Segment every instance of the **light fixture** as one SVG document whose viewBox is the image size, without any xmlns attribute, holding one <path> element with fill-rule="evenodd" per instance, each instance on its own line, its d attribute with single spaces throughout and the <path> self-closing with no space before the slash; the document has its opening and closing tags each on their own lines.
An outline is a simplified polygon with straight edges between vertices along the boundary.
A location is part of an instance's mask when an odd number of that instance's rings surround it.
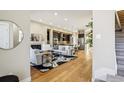
<svg viewBox="0 0 124 93">
<path fill-rule="evenodd" d="M 60 28 L 62 26 L 58 25 L 56 26 Z"/>
<path fill-rule="evenodd" d="M 63 28 L 66 29 L 66 27 Z"/>
<path fill-rule="evenodd" d="M 49 24 L 52 25 L 54 23 L 50 22 Z"/>
<path fill-rule="evenodd" d="M 59 14 L 56 12 L 53 14 L 56 16 Z"/>
<path fill-rule="evenodd" d="M 65 21 L 68 21 L 68 18 L 64 18 Z"/>
<path fill-rule="evenodd" d="M 40 23 L 41 22 L 44 20 L 40 19 Z"/>
</svg>

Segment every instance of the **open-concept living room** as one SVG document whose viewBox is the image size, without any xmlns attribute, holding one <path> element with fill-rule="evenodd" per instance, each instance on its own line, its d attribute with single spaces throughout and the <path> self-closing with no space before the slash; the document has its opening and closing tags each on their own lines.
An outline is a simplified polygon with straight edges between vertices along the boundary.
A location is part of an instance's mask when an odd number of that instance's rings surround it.
<svg viewBox="0 0 124 93">
<path fill-rule="evenodd" d="M 0 64 L 2 65 L 1 70 L 0 76 L 3 76 L 1 81 L 18 81 L 47 82 L 90 82 L 92 79 L 92 57 L 93 45 L 92 41 L 93 37 L 93 28 L 92 11 L 90 10 L 32 10 L 28 11 L 0 11 L 1 12 L 0 23 L 0 50 L 1 60 L 4 62 Z"/>
<path fill-rule="evenodd" d="M 64 11 L 31 11 L 31 17 L 30 28 L 31 40 L 30 53 L 31 71 L 32 81 L 47 81 L 45 82 L 52 81 L 80 81 L 91 81 L 91 69 L 92 59 L 91 55 L 92 49 L 92 11 L 66 11 L 62 10 Z"/>
</svg>

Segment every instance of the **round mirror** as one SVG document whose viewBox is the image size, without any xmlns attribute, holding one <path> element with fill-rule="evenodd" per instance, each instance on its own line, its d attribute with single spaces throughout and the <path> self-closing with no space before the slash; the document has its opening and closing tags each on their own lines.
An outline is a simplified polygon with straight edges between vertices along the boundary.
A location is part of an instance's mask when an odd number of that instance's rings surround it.
<svg viewBox="0 0 124 93">
<path fill-rule="evenodd" d="M 20 44 L 23 39 L 24 36 L 22 31 L 20 27 L 15 23 L 11 21 L 1 20 L 0 21 L 0 48 L 3 49 L 10 49 L 14 48 L 19 44 Z"/>
</svg>

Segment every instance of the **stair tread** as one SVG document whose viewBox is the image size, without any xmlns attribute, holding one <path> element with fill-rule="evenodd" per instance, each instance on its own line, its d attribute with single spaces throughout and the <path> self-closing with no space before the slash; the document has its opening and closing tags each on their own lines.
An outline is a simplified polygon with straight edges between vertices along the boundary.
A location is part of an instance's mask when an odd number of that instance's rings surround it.
<svg viewBox="0 0 124 93">
<path fill-rule="evenodd" d="M 117 31 L 114 33 L 124 33 L 124 31 Z"/>
<path fill-rule="evenodd" d="M 124 42 L 120 43 L 116 42 L 115 45 L 118 46 L 124 46 Z"/>
<path fill-rule="evenodd" d="M 121 59 L 119 60 L 124 59 L 124 56 L 117 56 L 116 57 L 118 60 Z"/>
<path fill-rule="evenodd" d="M 123 37 L 124 33 L 118 32 L 120 33 L 116 32 L 115 35 L 122 35 Z"/>
<path fill-rule="evenodd" d="M 124 35 L 124 32 L 115 32 L 115 35 L 119 34 L 123 35 L 122 34 Z"/>
<path fill-rule="evenodd" d="M 115 38 L 124 38 L 124 35 L 119 35 L 121 36 L 117 35 L 116 34 Z"/>
<path fill-rule="evenodd" d="M 117 64 L 117 69 L 120 70 L 124 70 L 124 64 Z"/>
<path fill-rule="evenodd" d="M 124 47 L 122 46 L 116 46 L 116 49 L 124 49 Z"/>
<path fill-rule="evenodd" d="M 124 44 L 124 43 L 120 42 L 118 42 L 116 43 L 114 44 Z"/>
<path fill-rule="evenodd" d="M 120 61 L 122 62 L 117 61 L 117 65 L 124 65 L 124 62 Z M 118 67 L 117 69 L 119 69 Z"/>
<path fill-rule="evenodd" d="M 124 32 L 115 32 L 115 35 L 124 35 Z"/>
<path fill-rule="evenodd" d="M 107 75 L 107 81 L 112 82 L 123 82 L 124 81 L 124 77 L 119 75 L 114 75 L 116 76 L 111 75 Z"/>
<path fill-rule="evenodd" d="M 118 39 L 123 40 L 124 38 L 120 38 L 118 37 L 115 39 Z"/>
<path fill-rule="evenodd" d="M 116 51 L 123 51 L 124 53 L 124 49 L 123 48 L 119 48 L 119 50 L 117 47 Z"/>
</svg>

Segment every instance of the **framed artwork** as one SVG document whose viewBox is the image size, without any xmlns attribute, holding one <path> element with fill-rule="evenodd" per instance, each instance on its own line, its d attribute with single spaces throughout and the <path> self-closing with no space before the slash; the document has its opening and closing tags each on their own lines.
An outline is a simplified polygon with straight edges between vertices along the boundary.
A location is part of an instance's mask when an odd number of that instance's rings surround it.
<svg viewBox="0 0 124 93">
<path fill-rule="evenodd" d="M 31 36 L 31 41 L 38 41 L 36 42 L 43 41 L 44 40 L 42 34 L 38 34 L 32 33 Z"/>
</svg>

